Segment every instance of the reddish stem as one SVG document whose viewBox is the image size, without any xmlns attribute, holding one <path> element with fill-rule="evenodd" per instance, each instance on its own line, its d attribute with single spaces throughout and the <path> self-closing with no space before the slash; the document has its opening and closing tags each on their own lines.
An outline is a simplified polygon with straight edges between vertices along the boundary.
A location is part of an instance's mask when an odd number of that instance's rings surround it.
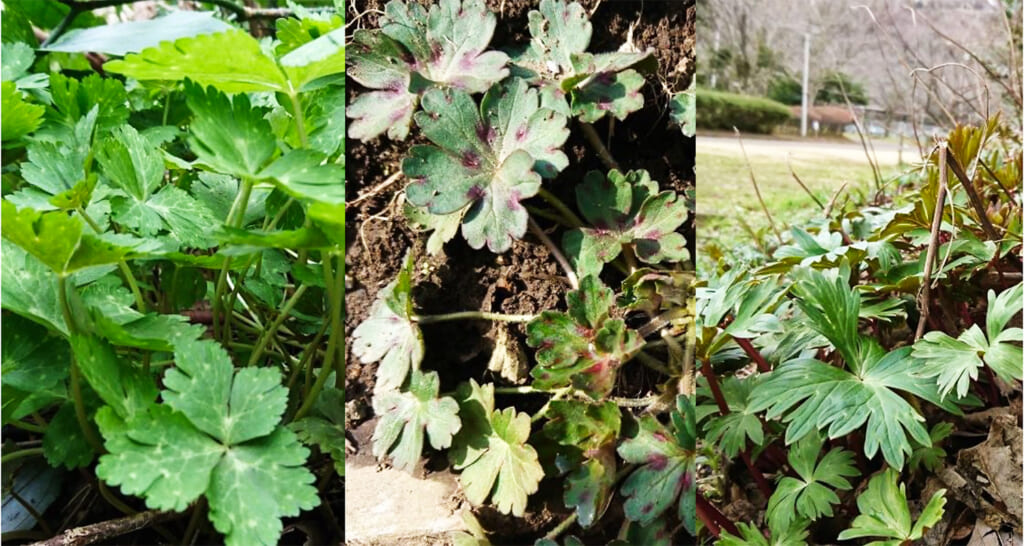
<svg viewBox="0 0 1024 546">
<path fill-rule="evenodd" d="M 705 359 L 702 364 L 701 372 L 707 379 L 714 398 L 722 415 L 724 416 L 730 413 L 728 406 L 720 387 L 717 377 L 710 364 L 710 360 Z"/>
<path fill-rule="evenodd" d="M 754 465 L 749 452 L 749 448 L 742 450 L 741 454 L 745 464 L 753 477 L 759 489 L 762 493 L 767 501 L 772 495 L 772 489 L 761 471 Z"/>
<path fill-rule="evenodd" d="M 753 346 L 749 339 L 734 337 L 734 340 L 754 362 L 755 361 L 760 372 L 765 373 L 770 372 L 771 368 L 769 364 L 761 354 Z"/>
<path fill-rule="evenodd" d="M 724 530 L 734 535 L 739 536 L 738 530 L 732 522 L 701 494 L 699 492 L 696 496 L 696 510 L 698 515 L 707 527 L 711 533 L 718 537 L 721 531 Z"/>
</svg>

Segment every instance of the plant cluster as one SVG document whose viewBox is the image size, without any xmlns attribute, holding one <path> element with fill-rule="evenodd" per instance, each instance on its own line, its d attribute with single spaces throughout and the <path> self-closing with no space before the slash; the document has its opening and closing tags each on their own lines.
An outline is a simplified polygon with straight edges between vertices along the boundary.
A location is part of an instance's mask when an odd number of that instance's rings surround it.
<svg viewBox="0 0 1024 546">
<path fill-rule="evenodd" d="M 161 517 L 156 510 L 192 511 L 192 522 L 178 538 L 161 526 L 167 540 L 191 542 L 201 533 L 233 545 L 277 544 L 283 519 L 320 506 L 337 536 L 342 534 L 321 493 L 344 471 L 342 315 L 344 225 L 344 30 L 341 15 L 293 8 L 296 16 L 277 20 L 277 38 L 261 40 L 209 13 L 175 12 L 154 20 L 80 29 L 39 46 L 29 25 L 60 32 L 67 26 L 46 21 L 47 13 L 78 14 L 55 2 L 5 2 L 3 38 L 3 415 L 4 441 L 5 482 L 19 471 L 11 465 L 41 454 L 52 467 L 95 469 L 94 486 L 112 508 L 136 515 L 136 503 L 107 488 L 145 500 L 142 522 Z M 103 64 L 104 77 L 91 71 L 81 52 L 103 53 L 117 58 Z M 223 538 L 203 529 L 206 518 Z M 27 507 L 37 518 L 46 506 Z"/>
<path fill-rule="evenodd" d="M 957 126 L 928 153 L 909 183 L 888 196 L 880 189 L 871 205 L 843 207 L 797 228 L 771 252 L 741 267 L 724 266 L 697 288 L 698 423 L 710 476 L 698 486 L 698 515 L 717 544 L 808 544 L 868 538 L 871 544 L 908 544 L 939 538 L 963 506 L 983 518 L 1020 526 L 1020 517 L 976 500 L 988 495 L 997 499 L 1008 493 L 981 486 L 964 489 L 959 475 L 971 475 L 969 459 L 949 448 L 951 432 L 972 428 L 964 413 L 1010 405 L 1020 397 L 1022 351 L 1021 216 L 1021 139 L 994 117 L 982 126 Z M 744 498 L 764 515 L 749 523 L 732 522 L 717 508 L 738 500 L 720 483 L 722 458 L 742 460 L 743 474 L 757 489 Z"/>
<path fill-rule="evenodd" d="M 586 530 L 599 522 L 618 491 L 624 501 L 626 522 L 618 536 L 627 543 L 669 544 L 680 528 L 694 534 L 695 432 L 692 377 L 692 274 L 681 270 L 690 258 L 681 228 L 692 207 L 674 191 L 663 191 L 645 170 L 620 170 L 591 123 L 605 117 L 621 120 L 644 107 L 643 88 L 653 52 L 588 53 L 592 27 L 582 6 L 562 0 L 544 0 L 529 15 L 530 43 L 511 53 L 487 49 L 497 21 L 481 0 L 443 0 L 428 8 L 395 0 L 387 3 L 378 28 L 354 32 L 347 74 L 367 90 L 355 97 L 348 111 L 351 137 L 366 141 L 384 134 L 397 141 L 409 138 L 414 125 L 425 143 L 408 147 L 402 165 L 406 217 L 431 232 L 426 249 L 434 255 L 460 231 L 469 247 L 504 253 L 530 229 L 559 262 L 570 285 L 566 310 L 544 310 L 536 315 L 506 315 L 475 310 L 422 316 L 415 305 L 415 256 L 408 256 L 397 278 L 379 291 L 369 315 L 353 332 L 353 354 L 365 363 L 377 363 L 372 405 L 378 419 L 373 436 L 373 454 L 411 472 L 422 458 L 425 444 L 446 452 L 467 500 L 476 507 L 488 503 L 501 513 L 523 516 L 544 477 L 562 477 L 565 505 L 573 514 L 537 544 L 550 544 L 575 521 Z M 519 385 L 511 375 L 492 381 L 470 379 L 442 393 L 443 377 L 426 367 L 423 329 L 442 321 L 480 319 L 525 324 L 525 343 L 534 350 L 529 385 Z M 563 149 L 575 122 L 610 169 L 589 172 L 581 182 L 559 179 L 570 162 Z M 618 396 L 623 374 L 634 365 L 654 369 L 661 383 L 656 394 L 641 400 Z M 693 95 L 680 93 L 670 113 L 684 134 L 693 136 Z M 545 188 L 555 181 L 574 183 L 576 211 Z M 492 363 L 512 356 L 516 339 L 495 346 Z M 563 233 L 560 247 L 552 242 L 536 218 L 543 218 Z M 459 544 L 489 544 L 483 531 L 457 536 Z M 528 200 L 537 195 L 553 208 L 540 210 Z M 503 408 L 499 403 L 512 395 L 523 401 Z M 605 282 L 617 278 L 618 292 Z"/>
</svg>

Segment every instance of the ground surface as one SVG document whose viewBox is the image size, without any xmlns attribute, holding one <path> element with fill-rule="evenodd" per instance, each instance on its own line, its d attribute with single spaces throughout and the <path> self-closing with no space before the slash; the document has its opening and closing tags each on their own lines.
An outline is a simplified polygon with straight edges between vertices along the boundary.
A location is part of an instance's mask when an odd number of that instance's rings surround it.
<svg viewBox="0 0 1024 546">
<path fill-rule="evenodd" d="M 427 257 L 424 249 L 425 237 L 410 230 L 402 216 L 399 197 L 406 181 L 391 176 L 400 171 L 402 156 L 415 139 L 397 143 L 383 137 L 365 144 L 350 139 L 347 145 L 347 253 L 346 336 L 365 319 L 378 290 L 395 278 L 407 250 L 417 256 L 414 298 L 421 314 L 476 310 L 516 314 L 563 308 L 569 285 L 548 250 L 530 234 L 502 256 L 471 249 L 458 235 L 439 256 Z M 650 2 L 582 0 L 593 25 L 590 52 L 614 51 L 630 38 L 639 49 L 654 48 L 660 66 L 657 74 L 647 77 L 644 110 L 614 124 L 609 150 L 626 169 L 645 169 L 665 188 L 681 192 L 693 188 L 693 139 L 682 138 L 677 127 L 668 125 L 666 94 L 687 88 L 693 73 L 695 5 L 693 1 Z M 448 391 L 486 367 L 498 329 L 487 322 L 457 322 L 432 325 L 424 330 L 426 349 L 425 361 L 442 376 L 441 391 Z M 370 401 L 377 364 L 362 364 L 349 350 L 346 366 L 347 428 L 356 428 L 372 417 Z M 571 125 L 572 135 L 564 148 L 571 162 L 555 181 L 544 185 L 572 207 L 575 201 L 571 188 L 590 169 L 606 170 L 578 132 L 578 127 Z M 489 7 L 499 15 L 498 26 L 490 47 L 498 49 L 528 40 L 527 13 L 540 3 L 534 0 L 488 0 Z M 543 505 L 533 519 L 482 521 L 508 528 L 505 540 L 523 543 L 535 529 L 554 524 Z M 353 3 L 364 15 L 355 26 L 374 29 L 385 0 L 366 0 Z M 369 437 L 355 439 L 353 464 L 373 464 L 372 458 L 358 458 L 370 450 Z M 510 331 L 520 344 L 525 340 L 523 327 L 515 326 Z M 694 252 L 693 218 L 684 227 Z M 603 137 L 609 132 L 606 120 L 594 125 Z M 385 476 L 364 482 L 367 494 Z M 358 494 L 351 481 L 346 484 L 347 500 Z M 560 509 L 559 484 L 551 496 Z M 360 92 L 357 83 L 349 81 L 349 93 Z M 560 231 L 549 233 L 554 241 L 561 241 Z"/>
</svg>

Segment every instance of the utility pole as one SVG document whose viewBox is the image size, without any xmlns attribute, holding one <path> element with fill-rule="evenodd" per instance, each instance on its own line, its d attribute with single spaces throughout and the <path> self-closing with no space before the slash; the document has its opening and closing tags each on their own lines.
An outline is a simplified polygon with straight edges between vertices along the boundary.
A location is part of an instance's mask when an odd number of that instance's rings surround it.
<svg viewBox="0 0 1024 546">
<path fill-rule="evenodd" d="M 714 46 L 713 55 L 717 56 L 720 45 L 720 31 L 716 28 L 714 35 Z M 713 67 L 710 78 L 710 89 L 716 89 L 717 79 L 717 70 Z"/>
<path fill-rule="evenodd" d="M 809 68 L 810 46 L 810 32 L 804 32 L 804 57 L 802 81 L 801 119 L 801 129 L 800 131 L 801 137 L 806 137 L 807 133 L 809 100 Z"/>
</svg>

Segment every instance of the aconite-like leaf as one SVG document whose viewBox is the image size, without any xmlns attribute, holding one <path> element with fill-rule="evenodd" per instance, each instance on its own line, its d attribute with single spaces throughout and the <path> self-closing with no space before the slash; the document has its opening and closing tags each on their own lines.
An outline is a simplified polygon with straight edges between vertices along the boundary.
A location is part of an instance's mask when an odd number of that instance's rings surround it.
<svg viewBox="0 0 1024 546">
<path fill-rule="evenodd" d="M 622 483 L 621 492 L 628 498 L 624 506 L 627 518 L 642 525 L 647 525 L 673 505 L 678 502 L 678 516 L 690 533 L 695 534 L 695 497 L 696 493 L 695 474 L 696 427 L 693 403 L 687 396 L 679 395 L 676 400 L 677 406 L 672 414 L 672 430 L 667 428 L 650 415 L 641 417 L 636 433 L 622 442 L 618 448 L 618 454 L 627 462 L 641 465 Z"/>
<path fill-rule="evenodd" d="M 386 132 L 390 138 L 401 140 L 406 138 L 417 103 L 424 92 L 431 87 L 459 89 L 471 93 L 479 93 L 508 75 L 506 54 L 495 51 L 485 51 L 496 27 L 496 17 L 486 7 L 482 0 L 443 0 L 427 9 L 416 3 L 393 0 L 386 5 L 380 29 L 356 31 L 350 48 L 348 75 L 362 85 L 374 91 L 358 95 L 345 114 L 354 119 L 348 136 L 366 141 Z"/>
<path fill-rule="evenodd" d="M 636 255 L 642 261 L 654 264 L 666 261 L 685 261 L 689 256 L 685 239 L 678 229 L 688 217 L 688 209 L 685 202 L 675 192 L 667 191 L 658 193 L 658 187 L 646 171 L 630 171 L 624 174 L 614 169 L 606 177 L 598 171 L 589 172 L 582 183 L 576 187 L 577 202 L 584 217 L 591 226 L 567 231 L 562 243 L 580 276 L 600 273 L 603 265 L 615 259 L 620 254 L 623 245 L 632 245 Z"/>
<path fill-rule="evenodd" d="M 846 490 L 853 487 L 846 478 L 860 475 L 854 464 L 854 456 L 852 452 L 838 448 L 832 449 L 818 461 L 818 456 L 824 441 L 816 432 L 806 436 L 790 448 L 788 458 L 790 466 L 796 473 L 798 477 L 782 476 L 768 503 L 766 517 L 785 527 L 800 518 L 815 520 L 823 516 L 833 516 L 832 506 L 839 503 L 840 499 L 833 490 Z"/>
<path fill-rule="evenodd" d="M 1024 355 L 1019 343 L 1024 340 L 1024 330 L 1016 327 L 1004 328 L 1011 317 L 1021 311 L 1023 284 L 1019 284 L 996 295 L 992 289 L 988 292 L 987 333 L 975 324 L 954 338 L 943 332 L 937 331 L 929 332 L 914 344 L 913 357 L 923 359 L 924 364 L 917 373 L 923 377 L 937 377 L 940 393 L 944 396 L 955 388 L 957 397 L 964 397 L 968 392 L 971 381 L 977 379 L 979 370 L 986 365 L 1001 379 L 1008 382 L 1020 381 L 1024 375 L 1024 369 L 1021 365 Z"/>
<path fill-rule="evenodd" d="M 373 398 L 374 413 L 380 417 L 373 435 L 373 454 L 379 458 L 390 455 L 396 468 L 410 472 L 414 469 L 422 451 L 425 436 L 436 450 L 451 446 L 452 437 L 461 427 L 456 400 L 449 397 L 438 397 L 440 381 L 436 372 L 424 373 L 414 370 L 411 374 L 406 388 L 401 391 L 393 389 L 378 390 Z"/>
<path fill-rule="evenodd" d="M 463 422 L 463 428 L 456 437 L 449 455 L 456 469 L 461 471 L 459 478 L 467 499 L 471 504 L 479 506 L 489 498 L 499 512 L 520 517 L 524 514 L 529 495 L 536 492 L 544 474 L 535 449 L 527 443 L 530 431 L 530 418 L 528 414 L 516 412 L 515 408 L 494 409 L 493 385 L 489 384 L 482 387 L 472 379 L 469 384 L 463 383 L 458 387 L 459 415 Z"/>
<path fill-rule="evenodd" d="M 857 503 L 860 514 L 853 521 L 850 528 L 843 531 L 838 536 L 839 540 L 846 540 L 867 537 L 890 540 L 877 540 L 871 544 L 892 545 L 911 543 L 921 540 L 926 530 L 931 528 L 940 521 L 944 512 L 945 498 L 945 488 L 934 492 L 915 523 L 913 519 L 907 501 L 905 484 L 898 484 L 899 473 L 892 468 L 888 468 L 871 478 L 865 491 L 858 496 Z"/>
<path fill-rule="evenodd" d="M 423 110 L 415 116 L 423 134 L 437 146 L 414 146 L 402 166 L 403 173 L 411 180 L 406 189 L 406 198 L 415 206 L 424 207 L 432 214 L 449 214 L 469 206 L 463 220 L 462 234 L 473 248 L 487 247 L 495 253 L 509 249 L 513 239 L 521 238 L 526 231 L 528 215 L 521 201 L 536 194 L 540 187 L 542 176 L 552 176 L 568 164 L 568 159 L 559 149 L 568 136 L 564 116 L 540 107 L 537 93 L 520 80 L 513 80 L 489 90 L 478 111 L 475 102 L 467 93 L 455 90 L 432 90 L 423 97 Z"/>
<path fill-rule="evenodd" d="M 536 358 L 538 364 L 531 372 L 534 388 L 549 389 L 571 385 L 582 390 L 597 400 L 607 395 L 614 385 L 617 369 L 634 355 L 643 345 L 643 339 L 620 319 L 607 318 L 614 299 L 611 291 L 596 276 L 586 276 L 580 283 L 580 289 L 568 293 L 568 312 L 545 311 L 527 325 L 527 344 L 537 349 Z"/>
</svg>

